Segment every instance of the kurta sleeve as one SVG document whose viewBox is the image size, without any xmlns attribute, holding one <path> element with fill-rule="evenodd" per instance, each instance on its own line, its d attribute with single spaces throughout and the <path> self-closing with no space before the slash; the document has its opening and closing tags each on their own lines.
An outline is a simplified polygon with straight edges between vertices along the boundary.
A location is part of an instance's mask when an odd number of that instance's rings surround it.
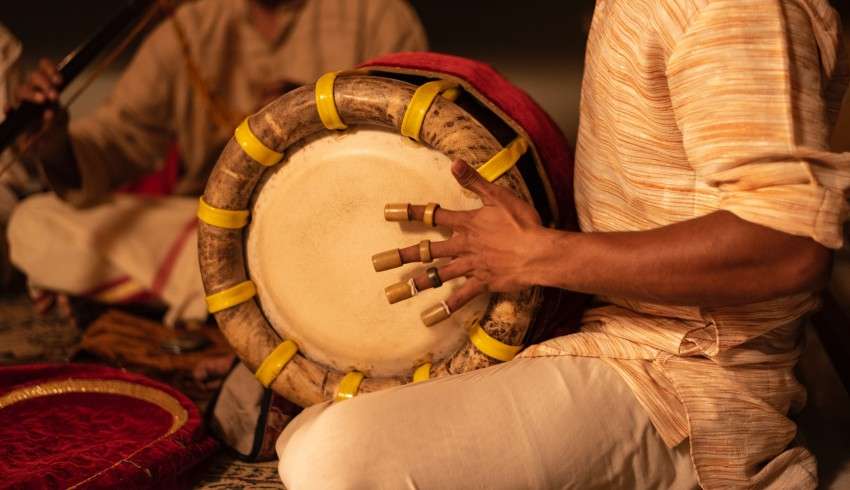
<svg viewBox="0 0 850 490">
<path fill-rule="evenodd" d="M 406 51 L 422 51 L 428 48 L 425 31 L 414 9 L 405 0 L 384 0 L 380 1 L 367 2 L 367 22 L 363 56 L 364 60 L 390 53 Z"/>
<path fill-rule="evenodd" d="M 842 225 L 848 214 L 847 196 L 850 185 L 850 154 L 830 153 L 829 144 L 833 115 L 829 113 L 824 94 L 835 89 L 833 82 L 840 67 L 822 62 L 812 23 L 819 20 L 796 1 L 764 0 L 712 0 L 693 20 L 677 42 L 668 59 L 666 71 L 671 100 L 688 159 L 696 174 L 696 195 L 718 209 L 730 211 L 743 219 L 790 234 L 809 237 L 832 249 L 842 246 Z"/>
<path fill-rule="evenodd" d="M 176 60 L 177 50 L 175 37 L 168 24 L 164 22 L 143 43 L 121 76 L 108 99 L 92 115 L 70 122 L 70 144 L 80 172 L 82 184 L 80 189 L 62 189 L 62 182 L 51 182 L 59 195 L 74 205 L 87 205 L 95 202 L 111 191 L 156 169 L 161 163 L 167 148 L 174 138 L 171 102 L 175 70 L 182 65 Z M 44 162 L 48 180 L 52 181 L 50 169 L 57 163 Z"/>
</svg>

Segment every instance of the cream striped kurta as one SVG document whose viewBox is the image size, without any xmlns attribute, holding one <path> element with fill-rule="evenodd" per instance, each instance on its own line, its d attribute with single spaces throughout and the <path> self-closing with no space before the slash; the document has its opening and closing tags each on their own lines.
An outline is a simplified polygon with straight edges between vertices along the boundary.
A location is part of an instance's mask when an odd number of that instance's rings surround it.
<svg viewBox="0 0 850 490">
<path fill-rule="evenodd" d="M 847 196 L 850 183 L 850 154 L 830 154 L 828 142 L 847 83 L 848 69 L 841 43 L 839 17 L 825 0 L 598 0 L 587 49 L 576 165 L 576 200 L 583 232 L 648 230 L 726 209 L 743 219 L 792 234 L 810 237 L 829 247 L 838 249 L 842 243 L 841 226 L 847 216 Z M 796 488 L 814 487 L 817 481 L 815 459 L 805 448 L 792 446 L 797 427 L 785 415 L 805 402 L 805 392 L 792 373 L 801 349 L 800 328 L 805 315 L 819 305 L 817 295 L 803 294 L 745 306 L 714 308 L 665 306 L 617 298 L 598 298 L 600 305 L 585 313 L 582 332 L 529 348 L 524 356 L 570 355 L 604 357 L 624 376 L 667 444 L 671 447 L 690 437 L 691 452 L 702 486 L 709 488 L 744 485 Z"/>
</svg>

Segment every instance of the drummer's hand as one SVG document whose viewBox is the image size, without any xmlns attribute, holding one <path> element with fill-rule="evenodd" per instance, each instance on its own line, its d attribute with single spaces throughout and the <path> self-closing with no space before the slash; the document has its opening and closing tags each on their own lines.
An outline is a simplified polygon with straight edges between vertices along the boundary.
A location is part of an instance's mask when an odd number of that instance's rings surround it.
<svg viewBox="0 0 850 490">
<path fill-rule="evenodd" d="M 30 130 L 30 138 L 35 133 L 41 133 L 55 124 L 67 124 L 67 115 L 65 111 L 59 104 L 60 91 L 62 79 L 54 63 L 47 59 L 41 59 L 37 67 L 21 85 L 16 89 L 14 98 L 18 104 L 25 102 L 47 106 L 42 118 L 42 122 Z"/>
<path fill-rule="evenodd" d="M 509 189 L 488 182 L 473 168 L 462 161 L 454 161 L 451 172 L 462 186 L 477 194 L 483 202 L 483 207 L 470 211 L 455 211 L 438 208 L 434 215 L 435 225 L 452 229 L 453 235 L 449 240 L 431 243 L 431 253 L 433 258 L 447 257 L 453 260 L 437 270 L 444 282 L 463 276 L 468 280 L 446 300 L 449 309 L 454 312 L 478 295 L 487 292 L 516 292 L 533 285 L 530 272 L 533 258 L 545 230 L 541 225 L 540 217 L 531 205 L 517 197 Z M 420 261 L 419 247 L 415 245 L 400 250 L 404 263 Z M 421 274 L 413 279 L 420 291 L 431 287 L 431 282 L 426 274 Z M 414 217 L 422 219 L 422 208 L 417 206 L 414 210 Z"/>
</svg>

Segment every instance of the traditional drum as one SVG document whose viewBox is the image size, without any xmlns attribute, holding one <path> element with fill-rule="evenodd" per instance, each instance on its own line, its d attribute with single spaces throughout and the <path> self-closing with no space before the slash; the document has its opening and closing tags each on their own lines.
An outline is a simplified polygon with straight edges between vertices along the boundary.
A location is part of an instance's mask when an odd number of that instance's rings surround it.
<svg viewBox="0 0 850 490">
<path fill-rule="evenodd" d="M 459 186 L 450 173 L 451 161 L 462 158 L 487 178 L 535 205 L 544 221 L 556 225 L 564 217 L 566 180 L 553 189 L 543 152 L 554 155 L 560 168 L 570 164 L 564 139 L 547 138 L 545 149 L 470 80 L 506 85 L 505 94 L 521 94 L 520 102 L 540 112 L 546 130 L 558 134 L 555 127 L 529 99 L 485 65 L 446 56 L 419 53 L 384 58 L 356 71 L 326 74 L 314 84 L 291 91 L 244 121 L 221 155 L 200 202 L 199 256 L 209 309 L 241 358 L 263 384 L 301 406 L 483 367 L 511 359 L 519 350 L 542 300 L 541 289 L 480 297 L 454 313 L 443 301 L 464 282 L 462 278 L 444 283 L 432 269 L 433 288 L 419 292 L 410 278 L 443 262 L 431 260 L 430 242 L 449 238 L 449 231 L 432 225 L 437 204 L 450 209 L 474 209 L 481 206 L 478 197 Z M 405 67 L 414 60 L 471 70 L 466 76 Z M 397 248 L 419 242 L 420 262 L 402 266 Z M 413 220 L 407 203 L 425 205 L 423 219 Z"/>
</svg>

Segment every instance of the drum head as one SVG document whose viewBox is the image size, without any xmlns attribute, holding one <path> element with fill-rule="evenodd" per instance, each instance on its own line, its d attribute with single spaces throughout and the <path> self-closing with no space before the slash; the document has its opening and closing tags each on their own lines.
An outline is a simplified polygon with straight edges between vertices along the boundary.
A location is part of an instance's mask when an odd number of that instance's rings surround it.
<svg viewBox="0 0 850 490">
<path fill-rule="evenodd" d="M 405 376 L 424 362 L 438 362 L 457 352 L 467 340 L 466 325 L 473 316 L 481 317 L 488 304 L 488 296 L 481 296 L 445 321 L 430 328 L 424 326 L 420 318 L 421 311 L 442 301 L 463 284 L 463 279 L 447 282 L 442 288 L 423 291 L 414 298 L 390 306 L 383 291 L 386 286 L 409 279 L 434 264 L 409 264 L 394 270 L 375 273 L 370 256 L 388 249 L 413 245 L 424 239 L 435 241 L 450 238 L 446 229 L 428 228 L 421 222 L 393 223 L 383 220 L 383 207 L 388 202 L 438 203 L 451 210 L 480 208 L 480 199 L 457 184 L 450 171 L 451 160 L 441 153 L 388 130 L 364 127 L 342 133 L 323 133 L 291 148 L 281 165 L 268 173 L 255 195 L 247 241 L 246 257 L 250 277 L 255 282 L 262 310 L 280 337 L 295 340 L 304 356 L 339 371 L 358 370 L 370 376 Z"/>
</svg>

